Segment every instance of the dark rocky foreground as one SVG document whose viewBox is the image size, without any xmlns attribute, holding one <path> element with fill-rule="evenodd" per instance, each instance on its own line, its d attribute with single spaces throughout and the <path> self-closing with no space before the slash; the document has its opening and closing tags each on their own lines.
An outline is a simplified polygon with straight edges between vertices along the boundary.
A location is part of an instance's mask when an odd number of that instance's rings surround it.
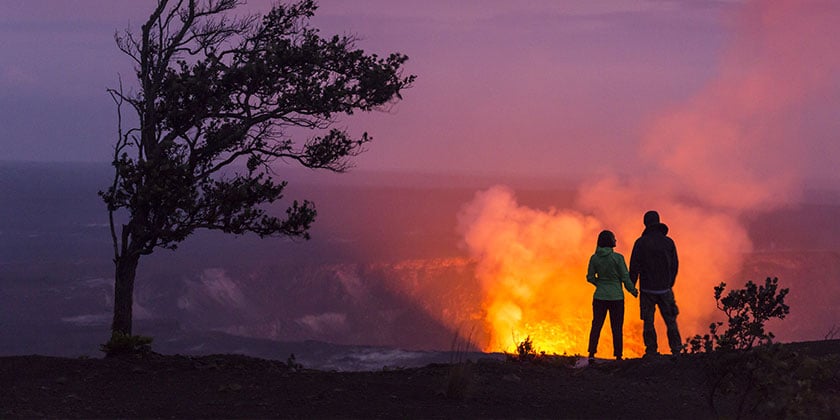
<svg viewBox="0 0 840 420">
<path fill-rule="evenodd" d="M 547 357 L 534 362 L 488 360 L 369 372 L 332 372 L 307 370 L 281 362 L 231 355 L 194 357 L 153 355 L 142 358 L 75 359 L 38 356 L 0 357 L 0 417 L 125 418 L 451 418 L 709 418 L 720 416 L 707 404 L 707 387 L 704 360 L 698 356 L 667 357 L 596 362 L 593 366 L 575 367 L 575 357 Z M 822 359 L 840 356 L 840 340 L 798 343 L 796 349 Z M 840 375 L 835 371 L 817 392 L 835 402 L 840 401 Z"/>
</svg>

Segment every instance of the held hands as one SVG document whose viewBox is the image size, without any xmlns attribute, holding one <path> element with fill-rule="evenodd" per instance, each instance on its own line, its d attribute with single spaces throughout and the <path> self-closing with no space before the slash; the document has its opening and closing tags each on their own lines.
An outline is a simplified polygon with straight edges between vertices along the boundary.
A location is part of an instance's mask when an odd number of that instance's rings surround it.
<svg viewBox="0 0 840 420">
<path fill-rule="evenodd" d="M 634 296 L 632 297 L 637 298 L 639 293 L 638 290 L 635 289 L 629 292 Z"/>
</svg>

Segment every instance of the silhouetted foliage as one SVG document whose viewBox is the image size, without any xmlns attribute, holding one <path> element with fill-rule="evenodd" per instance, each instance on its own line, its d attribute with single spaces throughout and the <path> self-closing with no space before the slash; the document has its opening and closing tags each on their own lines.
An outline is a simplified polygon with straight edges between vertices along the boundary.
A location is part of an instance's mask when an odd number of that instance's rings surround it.
<svg viewBox="0 0 840 420">
<path fill-rule="evenodd" d="M 467 358 L 467 353 L 476 347 L 472 340 L 473 330 L 466 336 L 462 336 L 460 330 L 457 330 L 453 337 L 450 350 L 450 368 L 447 377 L 444 394 L 447 398 L 457 400 L 462 400 L 466 397 L 473 385 L 475 377 L 475 368 L 473 362 Z"/>
<path fill-rule="evenodd" d="M 300 371 L 304 368 L 302 364 L 298 362 L 294 354 L 292 353 L 287 359 L 286 364 L 290 371 L 291 371 L 295 372 Z"/>
<path fill-rule="evenodd" d="M 395 53 L 383 58 L 355 48 L 353 36 L 322 37 L 308 24 L 317 7 L 312 0 L 304 0 L 291 4 L 275 4 L 265 16 L 234 17 L 228 13 L 244 2 L 240 0 L 159 0 L 138 34 L 129 31 L 116 35 L 117 46 L 135 62 L 138 92 L 126 93 L 122 88 L 108 90 L 117 105 L 119 133 L 114 152 L 115 175 L 111 187 L 100 193 L 108 208 L 116 269 L 113 331 L 131 336 L 133 288 L 139 258 L 158 248 L 174 249 L 197 229 L 213 229 L 236 234 L 252 232 L 262 236 L 277 235 L 309 239 L 308 231 L 317 214 L 312 202 L 291 202 L 282 217 L 269 214 L 264 205 L 282 199 L 287 182 L 274 180 L 273 162 L 293 162 L 309 168 L 342 172 L 350 167 L 349 159 L 361 153 L 371 138 L 365 133 L 357 137 L 332 127 L 338 115 L 373 110 L 401 98 L 400 94 L 415 78 L 401 75 L 407 56 Z M 123 128 L 122 107 L 127 104 L 137 116 L 138 126 Z M 313 130 L 308 138 L 295 139 L 303 130 Z"/>
<path fill-rule="evenodd" d="M 721 331 L 722 322 L 711 323 L 709 334 L 695 336 L 687 340 L 687 352 L 702 354 L 705 362 L 708 390 L 707 398 L 710 406 L 719 414 L 728 417 L 769 417 L 788 418 L 837 416 L 836 399 L 829 394 L 817 392 L 821 388 L 837 381 L 837 370 L 840 364 L 836 357 L 819 359 L 801 355 L 786 349 L 784 345 L 773 343 L 774 333 L 765 330 L 765 322 L 772 318 L 784 319 L 790 308 L 783 302 L 790 289 L 778 289 L 778 278 L 767 278 L 763 286 L 759 286 L 750 281 L 741 289 L 731 290 L 724 298 L 725 282 L 714 288 L 717 307 L 727 315 L 727 328 Z"/>
<path fill-rule="evenodd" d="M 109 341 L 100 346 L 100 350 L 108 356 L 133 355 L 143 355 L 151 353 L 151 344 L 153 340 L 151 337 L 136 335 L 129 335 L 118 332 L 113 332 Z"/>
<path fill-rule="evenodd" d="M 702 350 L 708 352 L 719 349 L 726 350 L 746 350 L 751 348 L 756 344 L 770 344 L 775 337 L 773 333 L 765 330 L 765 323 L 772 318 L 784 319 L 789 313 L 789 306 L 784 303 L 785 296 L 789 293 L 789 288 L 778 290 L 778 278 L 767 278 L 763 286 L 759 286 L 749 280 L 743 289 L 736 289 L 729 292 L 726 296 L 722 297 L 726 284 L 722 283 L 714 288 L 714 295 L 717 307 L 727 315 L 727 329 L 720 331 L 723 322 L 715 322 L 710 325 L 710 333 L 703 336 L 697 335 L 687 340 L 687 347 L 690 352 L 698 352 Z"/>
<path fill-rule="evenodd" d="M 537 352 L 533 342 L 528 335 L 525 339 L 517 344 L 517 352 L 516 356 L 519 361 L 533 361 L 537 356 Z"/>
</svg>

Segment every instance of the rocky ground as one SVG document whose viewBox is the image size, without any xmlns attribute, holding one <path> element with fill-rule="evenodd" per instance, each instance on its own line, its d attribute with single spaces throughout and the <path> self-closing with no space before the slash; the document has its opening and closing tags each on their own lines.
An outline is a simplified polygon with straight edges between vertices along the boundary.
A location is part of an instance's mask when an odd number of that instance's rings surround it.
<svg viewBox="0 0 840 420">
<path fill-rule="evenodd" d="M 729 415 L 715 411 L 707 402 L 708 385 L 704 358 L 697 356 L 665 357 L 617 361 L 599 360 L 592 366 L 573 357 L 542 358 L 534 362 L 486 360 L 369 372 L 331 372 L 310 370 L 286 363 L 233 355 L 194 357 L 152 354 L 143 358 L 72 359 L 37 356 L 0 357 L 0 418 L 39 417 L 84 418 L 440 418 L 710 418 Z M 840 339 L 796 344 L 796 351 L 814 355 L 815 360 L 836 360 L 840 352 Z M 840 402 L 840 378 L 835 365 L 829 376 L 820 378 L 817 392 L 823 401 Z"/>
</svg>

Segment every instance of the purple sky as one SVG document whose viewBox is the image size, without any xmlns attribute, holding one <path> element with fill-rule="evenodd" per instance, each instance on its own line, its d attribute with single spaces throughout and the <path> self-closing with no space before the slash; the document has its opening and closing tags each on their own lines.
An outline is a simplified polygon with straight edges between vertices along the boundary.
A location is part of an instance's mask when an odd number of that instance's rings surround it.
<svg viewBox="0 0 840 420">
<path fill-rule="evenodd" d="M 340 124 L 356 131 L 366 130 L 375 137 L 367 152 L 356 161 L 359 170 L 400 169 L 417 171 L 515 175 L 629 174 L 648 171 L 651 142 L 646 139 L 662 117 L 705 96 L 721 73 L 739 73 L 732 56 L 755 47 L 739 44 L 752 29 L 741 1 L 587 1 L 426 0 L 422 1 L 366 0 L 322 0 L 313 22 L 324 34 L 353 33 L 360 37 L 358 47 L 382 54 L 397 50 L 410 56 L 407 70 L 419 79 L 393 109 L 343 120 Z M 0 10 L 0 160 L 73 161 L 108 161 L 115 133 L 115 110 L 105 88 L 117 85 L 117 75 L 131 79 L 131 62 L 117 50 L 112 35 L 130 24 L 136 29 L 154 5 L 154 0 L 2 0 Z M 804 177 L 838 179 L 840 117 L 840 76 L 830 62 L 825 81 L 783 108 L 786 121 L 781 139 L 752 153 L 756 159 L 780 144 L 801 147 Z M 810 39 L 827 39 L 820 47 L 836 55 L 837 33 L 814 33 Z M 816 16 L 840 17 L 836 4 L 812 3 Z M 271 3 L 267 0 L 249 0 L 246 10 L 266 11 Z M 711 153 L 700 166 L 713 170 L 717 158 Z M 747 69 L 753 64 L 748 53 L 741 62 Z M 762 65 L 772 68 L 776 63 L 764 60 Z M 794 48 L 811 49 L 811 42 Z"/>
</svg>

